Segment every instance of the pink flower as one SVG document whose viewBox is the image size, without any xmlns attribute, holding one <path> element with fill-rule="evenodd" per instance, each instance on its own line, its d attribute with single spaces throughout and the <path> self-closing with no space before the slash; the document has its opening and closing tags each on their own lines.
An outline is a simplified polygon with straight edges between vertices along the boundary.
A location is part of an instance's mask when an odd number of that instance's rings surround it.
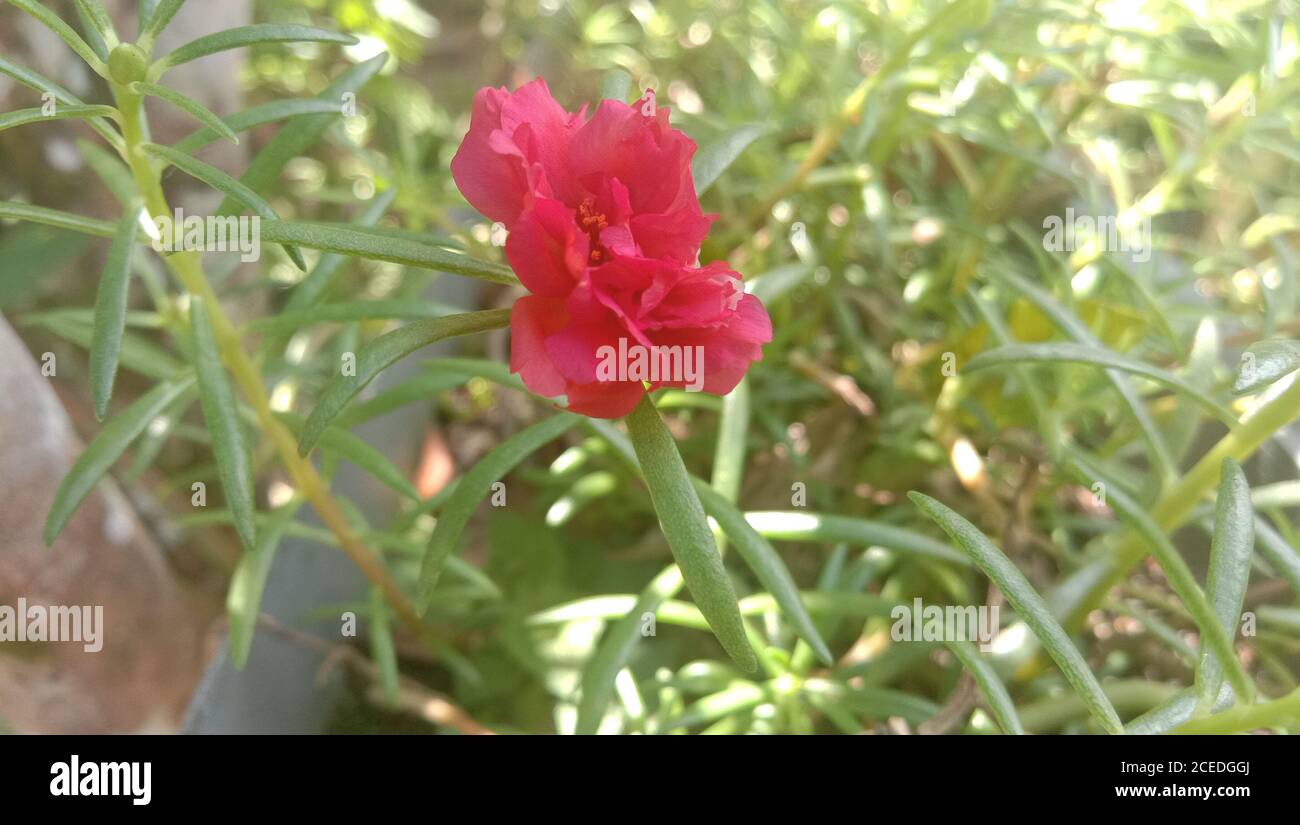
<svg viewBox="0 0 1300 825">
<path fill-rule="evenodd" d="M 530 294 L 516 302 L 512 314 L 512 368 L 534 392 L 548 396 L 566 395 L 571 410 L 595 417 L 614 418 L 630 412 L 645 391 L 644 379 L 652 386 L 681 386 L 724 395 L 734 387 L 771 338 L 771 322 L 759 299 L 744 293 L 738 276 L 721 262 L 697 267 L 699 249 L 713 219 L 701 212 L 690 171 L 696 144 L 669 124 L 667 110 L 655 107 L 653 91 L 632 107 L 619 101 L 603 101 L 592 118 L 563 111 L 540 78 L 513 92 L 485 88 L 476 95 L 470 129 L 452 162 L 452 173 L 465 198 L 488 218 L 503 223 L 509 231 L 505 255 Z M 700 355 L 697 376 L 666 369 L 647 376 L 635 369 L 608 371 L 609 348 L 623 356 L 630 349 L 654 359 Z"/>
</svg>

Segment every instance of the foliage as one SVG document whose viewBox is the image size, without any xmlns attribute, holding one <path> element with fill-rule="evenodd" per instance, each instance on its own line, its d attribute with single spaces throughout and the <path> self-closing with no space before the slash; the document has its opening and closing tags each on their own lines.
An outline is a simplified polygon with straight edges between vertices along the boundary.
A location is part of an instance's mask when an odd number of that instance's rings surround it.
<svg viewBox="0 0 1300 825">
<path fill-rule="evenodd" d="M 244 662 L 277 539 L 292 534 L 341 548 L 372 582 L 362 612 L 384 703 L 404 684 L 436 685 L 477 722 L 501 731 L 796 732 L 939 729 L 973 733 L 1297 730 L 1298 591 L 1295 482 L 1250 488 L 1240 466 L 1286 442 L 1294 478 L 1300 206 L 1300 31 L 1295 0 L 1073 4 L 1002 0 L 903 3 L 809 2 L 452 3 L 430 14 L 409 3 L 262 1 L 257 25 L 207 36 L 164 56 L 152 44 L 179 3 L 161 2 L 135 46 L 93 12 L 80 30 L 37 3 L 9 1 L 49 24 L 102 80 L 109 105 L 90 105 L 4 58 L 0 71 L 60 101 L 59 118 L 81 118 L 104 139 L 85 156 L 124 210 L 106 220 L 9 200 L 0 215 L 51 232 L 110 239 L 95 301 L 69 307 L 56 294 L 11 297 L 0 258 L 0 298 L 28 330 L 45 329 L 89 349 L 88 398 L 104 422 L 60 490 L 46 526 L 51 541 L 89 490 L 130 448 L 135 479 L 156 459 L 165 484 L 195 477 L 195 459 L 163 448 L 184 435 L 212 453 L 204 475 L 225 491 L 195 531 L 234 529 L 244 547 L 228 600 L 235 660 Z M 723 400 L 667 390 L 620 424 L 572 417 L 529 395 L 477 335 L 461 338 L 465 357 L 428 359 L 415 376 L 368 398 L 367 381 L 433 341 L 499 329 L 518 290 L 486 223 L 462 202 L 447 172 L 477 87 L 525 81 L 540 73 L 568 104 L 653 88 L 700 147 L 693 170 L 707 210 L 719 215 L 701 260 L 727 259 L 772 313 L 776 338 L 737 391 Z M 225 194 L 224 214 L 257 213 L 267 248 L 254 286 L 220 278 L 193 252 L 154 256 L 136 217 L 171 213 L 160 181 L 169 165 Z M 431 395 L 445 423 L 492 427 L 497 445 L 444 490 L 422 499 L 403 471 L 348 430 Z M 1006 604 L 1004 629 L 993 649 L 891 640 L 892 610 L 919 598 L 928 604 Z M 213 113 L 166 85 L 170 66 L 251 45 L 247 83 L 258 102 L 244 113 Z M 338 460 L 352 461 L 397 491 L 400 511 L 371 525 L 329 486 Z M 203 127 L 173 147 L 149 143 L 143 97 L 178 106 Z M 482 311 L 463 314 L 421 298 L 433 279 L 476 278 Z M 244 173 L 230 175 L 195 157 L 211 141 L 236 138 L 260 147 Z M 1056 245 L 1051 224 L 1070 214 L 1113 217 L 1119 233 L 1086 231 Z M 266 295 L 274 310 L 244 324 L 224 310 L 244 289 Z M 44 129 L 39 108 L 0 117 L 0 128 Z M 487 503 L 497 480 L 510 490 L 506 508 Z M 412 662 L 393 634 L 428 648 Z M 7 224 L 0 249 L 28 238 Z M 268 480 L 293 489 L 272 503 Z M 324 527 L 306 525 L 306 502 Z"/>
</svg>

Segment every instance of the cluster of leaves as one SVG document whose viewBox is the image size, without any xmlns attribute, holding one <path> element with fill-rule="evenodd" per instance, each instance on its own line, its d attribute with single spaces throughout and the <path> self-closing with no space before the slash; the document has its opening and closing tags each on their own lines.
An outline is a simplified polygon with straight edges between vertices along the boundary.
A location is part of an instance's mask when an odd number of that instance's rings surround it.
<svg viewBox="0 0 1300 825">
<path fill-rule="evenodd" d="M 29 315 L 89 347 L 93 407 L 106 417 L 118 364 L 160 382 L 107 420 L 61 489 L 48 523 L 51 539 L 91 487 L 131 447 L 143 468 L 197 405 L 227 506 L 186 523 L 232 523 L 247 547 L 229 594 L 232 651 L 246 656 L 276 543 L 288 533 L 342 547 L 375 583 L 365 605 L 375 667 L 392 700 L 402 677 L 389 612 L 434 650 L 445 691 L 479 721 L 504 730 L 791 732 L 883 730 L 1213 732 L 1300 727 L 1294 657 L 1300 648 L 1300 556 L 1288 509 L 1299 504 L 1294 481 L 1249 488 L 1240 465 L 1284 439 L 1300 411 L 1296 262 L 1300 128 L 1297 14 L 1291 0 L 1220 3 L 1210 12 L 1167 2 L 1094 6 L 986 0 L 915 3 L 899 11 L 861 2 L 530 4 L 449 9 L 438 21 L 402 4 L 321 3 L 361 41 L 311 28 L 297 5 L 264 3 L 270 23 L 210 36 L 156 58 L 151 43 L 180 3 L 143 3 L 139 56 L 123 48 L 94 1 L 78 2 L 84 38 L 35 2 L 9 0 L 48 23 L 112 88 L 114 106 L 91 106 L 7 60 L 0 70 L 59 100 L 59 116 L 85 118 L 114 152 L 86 155 L 125 208 L 116 224 L 7 201 L 0 215 L 113 239 L 95 307 Z M 575 102 L 656 86 L 679 126 L 697 139 L 696 187 L 719 218 L 702 259 L 728 258 L 772 312 L 776 339 L 740 387 L 724 400 L 666 391 L 634 413 L 623 426 L 553 413 L 544 398 L 527 402 L 534 421 L 501 441 L 442 493 L 422 500 L 399 467 L 348 430 L 423 397 L 441 397 L 446 415 L 470 419 L 527 392 L 499 361 L 474 357 L 430 359 L 415 376 L 366 398 L 362 388 L 385 368 L 433 341 L 503 326 L 503 310 L 463 313 L 418 299 L 433 272 L 474 277 L 509 296 L 513 278 L 489 243 L 490 229 L 461 204 L 446 173 L 473 88 L 515 79 L 524 64 L 547 76 L 557 97 Z M 158 175 L 169 165 L 224 192 L 223 214 L 258 213 L 264 240 L 284 246 L 263 277 L 293 284 L 276 313 L 235 328 L 195 256 L 170 255 L 171 286 L 136 255 L 139 211 L 165 212 Z M 337 54 L 266 49 L 252 65 L 262 88 L 325 90 L 220 118 L 160 83 L 168 67 L 224 48 L 287 41 L 347 42 L 353 66 L 317 85 Z M 891 611 L 917 597 L 934 604 L 1001 603 L 1015 616 L 990 655 L 966 643 L 891 642 Z M 1067 209 L 1150 230 L 1147 255 L 1124 255 L 1085 233 L 1072 249 L 1047 249 L 1043 220 Z M 326 488 L 339 459 L 366 469 L 403 499 L 392 522 L 376 526 Z M 379 71 L 386 61 L 420 66 L 423 44 L 469 31 L 468 55 L 489 54 L 427 88 Z M 209 142 L 284 119 L 238 181 L 193 156 Z M 143 139 L 140 96 L 171 102 L 204 124 L 170 148 Z M 273 512 L 258 504 L 254 476 L 284 472 L 297 495 Z M 318 152 L 317 189 L 297 192 L 281 172 Z M 367 104 L 359 124 L 334 128 L 344 92 Z M 139 271 L 154 310 L 128 312 L 128 282 Z M 305 418 L 269 404 L 270 382 L 300 399 Z M 488 561 L 479 569 L 456 552 L 482 535 Z M 483 504 L 495 481 L 510 479 L 510 507 Z M 1243 607 L 1260 620 L 1257 634 L 1236 640 Z M 39 121 L 39 110 L 6 115 L 0 127 Z M 296 520 L 308 500 L 327 529 Z M 339 376 L 339 355 L 354 352 L 356 376 Z M 355 52 L 386 41 L 395 59 Z"/>
</svg>

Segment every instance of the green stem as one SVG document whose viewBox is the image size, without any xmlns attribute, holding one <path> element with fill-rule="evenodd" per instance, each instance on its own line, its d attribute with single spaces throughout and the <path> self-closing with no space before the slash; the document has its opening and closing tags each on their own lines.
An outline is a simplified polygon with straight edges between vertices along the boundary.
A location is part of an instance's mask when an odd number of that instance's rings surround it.
<svg viewBox="0 0 1300 825">
<path fill-rule="evenodd" d="M 180 251 L 163 257 L 187 291 L 205 301 L 212 319 L 214 336 L 222 359 L 257 417 L 259 424 L 299 491 L 313 506 L 342 549 L 372 583 L 380 589 L 401 620 L 419 639 L 430 640 L 429 630 L 379 556 L 364 543 L 352 527 L 343 510 L 311 463 L 298 455 L 296 439 L 274 416 L 259 370 L 243 348 L 238 331 L 229 320 L 203 271 L 199 254 L 191 251 Z M 113 81 L 111 86 L 122 120 L 127 162 L 149 215 L 170 215 L 171 211 L 162 188 L 159 170 L 142 148 L 149 140 L 149 131 L 141 97 L 122 84 Z"/>
<path fill-rule="evenodd" d="M 1218 714 L 1189 721 L 1171 730 L 1170 734 L 1209 734 L 1216 735 L 1240 733 L 1260 728 L 1279 726 L 1292 726 L 1300 724 L 1300 687 L 1278 700 L 1253 705 L 1240 705 Z"/>
</svg>

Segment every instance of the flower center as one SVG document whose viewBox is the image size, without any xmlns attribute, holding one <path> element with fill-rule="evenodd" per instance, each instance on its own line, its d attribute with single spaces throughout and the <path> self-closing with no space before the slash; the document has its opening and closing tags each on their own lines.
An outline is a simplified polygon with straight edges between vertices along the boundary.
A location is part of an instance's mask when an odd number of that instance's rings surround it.
<svg viewBox="0 0 1300 825">
<path fill-rule="evenodd" d="M 593 264 L 603 263 L 607 255 L 600 242 L 600 232 L 608 226 L 607 216 L 597 211 L 593 197 L 587 197 L 579 206 L 577 210 L 577 224 L 588 237 L 590 242 L 589 262 Z"/>
</svg>

